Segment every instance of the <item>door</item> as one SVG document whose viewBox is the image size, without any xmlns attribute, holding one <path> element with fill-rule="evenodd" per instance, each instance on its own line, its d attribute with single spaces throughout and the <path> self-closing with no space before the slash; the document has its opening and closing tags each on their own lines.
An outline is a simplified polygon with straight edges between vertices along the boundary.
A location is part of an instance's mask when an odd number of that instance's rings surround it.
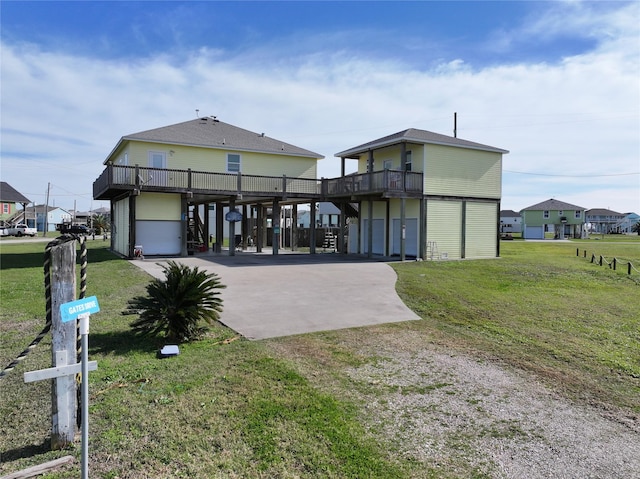
<svg viewBox="0 0 640 479">
<path fill-rule="evenodd" d="M 167 174 L 166 167 L 167 169 L 166 153 L 157 151 L 148 151 L 148 166 L 153 169 L 148 172 L 147 184 L 155 186 L 167 186 Z"/>
</svg>

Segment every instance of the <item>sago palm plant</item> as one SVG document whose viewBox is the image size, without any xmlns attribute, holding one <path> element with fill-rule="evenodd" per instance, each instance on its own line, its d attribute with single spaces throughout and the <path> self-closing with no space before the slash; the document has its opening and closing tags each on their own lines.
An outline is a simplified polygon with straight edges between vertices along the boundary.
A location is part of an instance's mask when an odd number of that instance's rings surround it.
<svg viewBox="0 0 640 479">
<path fill-rule="evenodd" d="M 129 310 L 139 310 L 139 318 L 131 324 L 135 333 L 146 336 L 163 336 L 172 341 L 185 342 L 198 338 L 206 329 L 200 326 L 202 322 L 211 324 L 219 319 L 222 308 L 222 301 L 220 289 L 227 287 L 221 283 L 218 274 L 207 272 L 171 261 L 162 267 L 166 276 L 165 280 L 154 279 L 147 287 L 147 296 L 138 296 L 129 301 Z"/>
</svg>

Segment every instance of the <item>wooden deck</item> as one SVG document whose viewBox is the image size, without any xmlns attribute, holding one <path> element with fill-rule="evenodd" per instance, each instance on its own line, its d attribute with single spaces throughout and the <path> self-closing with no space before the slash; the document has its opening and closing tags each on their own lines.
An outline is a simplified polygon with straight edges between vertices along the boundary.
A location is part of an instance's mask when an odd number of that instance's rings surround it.
<svg viewBox="0 0 640 479">
<path fill-rule="evenodd" d="M 389 170 L 360 174 L 355 174 L 333 179 L 319 179 L 292 178 L 285 176 L 276 177 L 241 174 L 204 172 L 200 171 L 150 168 L 135 166 L 108 165 L 93 185 L 93 197 L 98 200 L 108 200 L 125 195 L 142 191 L 189 194 L 194 200 L 211 201 L 232 197 L 258 199 L 278 198 L 284 200 L 334 201 L 340 199 L 348 199 L 352 201 L 358 198 L 377 196 L 385 198 L 421 197 L 423 193 L 423 173 Z"/>
</svg>

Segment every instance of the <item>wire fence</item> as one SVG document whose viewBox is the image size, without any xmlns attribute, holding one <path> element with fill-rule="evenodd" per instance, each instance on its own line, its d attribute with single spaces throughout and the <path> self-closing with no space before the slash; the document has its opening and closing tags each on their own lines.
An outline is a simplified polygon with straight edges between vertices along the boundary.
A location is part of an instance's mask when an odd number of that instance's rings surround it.
<svg viewBox="0 0 640 479">
<path fill-rule="evenodd" d="M 625 267 L 626 265 L 627 274 L 631 275 L 633 271 L 640 274 L 640 270 L 639 270 L 633 265 L 631 261 L 628 261 L 614 257 L 609 261 L 605 256 L 592 253 L 590 260 L 591 264 L 597 264 L 600 266 L 606 265 L 611 269 L 615 271 L 620 267 Z M 576 247 L 576 256 L 580 257 L 580 249 Z M 587 259 L 587 250 L 583 250 L 583 257 Z"/>
</svg>

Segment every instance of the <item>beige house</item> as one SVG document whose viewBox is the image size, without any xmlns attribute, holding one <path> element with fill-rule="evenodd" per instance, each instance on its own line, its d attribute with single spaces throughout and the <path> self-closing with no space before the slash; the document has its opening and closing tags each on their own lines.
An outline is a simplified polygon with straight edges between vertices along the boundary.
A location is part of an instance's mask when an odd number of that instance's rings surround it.
<svg viewBox="0 0 640 479">
<path fill-rule="evenodd" d="M 317 180 L 317 162 L 322 155 L 272 138 L 227 124 L 212 116 L 122 137 L 105 161 L 106 169 L 94 183 L 94 199 L 111 200 L 112 250 L 131 258 L 140 245 L 147 255 L 185 255 L 201 249 L 214 229 L 216 250 L 221 251 L 223 231 L 228 230 L 229 255 L 235 254 L 235 237 L 254 238 L 259 252 L 267 243 L 267 230 L 274 254 L 278 252 L 279 226 L 267 229 L 267 217 L 278 218 L 282 205 L 291 205 L 291 224 L 297 225 L 297 204 L 311 204 L 309 225 L 316 225 L 316 203 L 331 202 L 340 208 L 338 243 L 342 252 L 374 255 L 444 259 L 496 257 L 499 253 L 498 233 L 502 161 L 505 150 L 421 130 L 409 129 L 336 154 L 342 161 L 342 177 Z M 356 174 L 344 175 L 346 159 L 357 159 L 358 169 Z M 315 227 L 310 227 L 310 252 L 315 253 Z M 209 213 L 215 212 L 215 227 L 209 224 Z"/>
</svg>

